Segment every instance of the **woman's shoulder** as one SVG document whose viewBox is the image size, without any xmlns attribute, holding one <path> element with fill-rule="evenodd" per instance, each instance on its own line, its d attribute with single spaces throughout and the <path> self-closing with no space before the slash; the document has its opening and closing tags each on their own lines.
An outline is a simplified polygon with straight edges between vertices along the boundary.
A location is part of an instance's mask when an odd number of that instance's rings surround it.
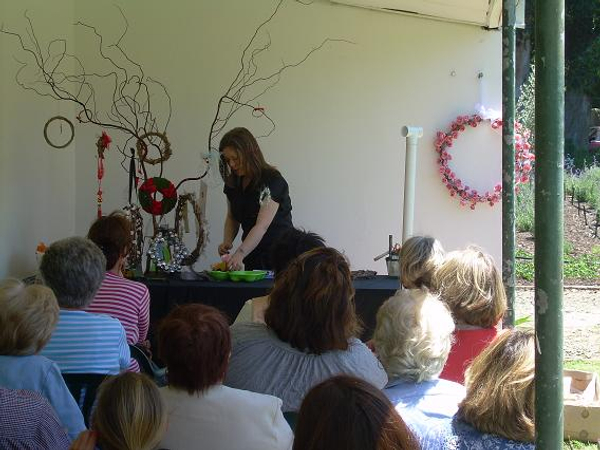
<svg viewBox="0 0 600 450">
<path fill-rule="evenodd" d="M 222 398 L 234 401 L 239 405 L 244 405 L 250 408 L 261 407 L 259 408 L 274 410 L 281 409 L 282 401 L 277 396 L 249 391 L 223 385 L 219 387 L 219 394 Z"/>
<path fill-rule="evenodd" d="M 459 450 L 473 450 L 481 448 L 492 448 L 496 450 L 535 450 L 535 443 L 513 441 L 497 435 L 484 433 L 476 429 L 467 423 L 455 417 L 452 421 L 451 426 L 451 431 L 446 439 L 448 444 L 447 448 Z"/>
</svg>

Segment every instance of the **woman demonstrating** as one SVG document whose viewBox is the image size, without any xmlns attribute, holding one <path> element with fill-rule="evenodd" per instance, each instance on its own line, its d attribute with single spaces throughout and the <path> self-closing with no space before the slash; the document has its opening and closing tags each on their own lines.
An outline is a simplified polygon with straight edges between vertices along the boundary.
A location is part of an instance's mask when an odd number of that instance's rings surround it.
<svg viewBox="0 0 600 450">
<path fill-rule="evenodd" d="M 224 135 L 220 142 L 219 149 L 222 159 L 222 171 L 225 183 L 224 189 L 228 202 L 228 210 L 224 228 L 224 238 L 218 249 L 220 256 L 228 254 L 227 265 L 229 270 L 240 270 L 244 262 L 246 269 L 272 269 L 268 251 L 273 241 L 283 232 L 293 227 L 291 213 L 292 207 L 287 183 L 278 170 L 267 163 L 254 136 L 245 128 L 239 127 L 231 130 Z M 233 243 L 241 225 L 242 231 L 242 243 L 232 254 Z"/>
</svg>

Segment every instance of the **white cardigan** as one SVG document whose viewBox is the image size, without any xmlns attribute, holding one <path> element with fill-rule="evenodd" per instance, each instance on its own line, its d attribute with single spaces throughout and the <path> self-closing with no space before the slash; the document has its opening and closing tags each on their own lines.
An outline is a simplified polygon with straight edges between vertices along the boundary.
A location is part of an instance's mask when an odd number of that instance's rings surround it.
<svg viewBox="0 0 600 450">
<path fill-rule="evenodd" d="M 168 429 L 158 448 L 177 450 L 290 450 L 293 442 L 293 434 L 281 411 L 282 401 L 276 397 L 228 387 L 216 384 L 200 395 L 190 395 L 185 391 L 167 387 L 161 388 L 161 394 L 166 403 L 168 414 Z"/>
</svg>

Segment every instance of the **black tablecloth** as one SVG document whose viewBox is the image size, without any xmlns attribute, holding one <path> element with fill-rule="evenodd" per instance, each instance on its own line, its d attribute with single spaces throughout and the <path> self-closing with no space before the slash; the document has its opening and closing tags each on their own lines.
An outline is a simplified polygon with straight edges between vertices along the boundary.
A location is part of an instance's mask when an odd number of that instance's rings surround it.
<svg viewBox="0 0 600 450">
<path fill-rule="evenodd" d="M 272 288 L 273 280 L 263 280 L 250 283 L 225 281 L 221 282 L 209 281 L 181 280 L 177 274 L 164 279 L 142 278 L 136 280 L 146 284 L 150 292 L 151 303 L 150 308 L 151 334 L 155 329 L 158 321 L 167 315 L 169 311 L 177 305 L 189 303 L 201 303 L 213 306 L 224 312 L 232 323 L 246 301 L 252 298 L 265 295 Z M 399 280 L 395 277 L 377 276 L 372 279 L 360 279 L 354 280 L 356 295 L 355 301 L 358 314 L 363 324 L 363 340 L 370 339 L 374 329 L 376 312 L 381 304 L 399 288 Z"/>
</svg>

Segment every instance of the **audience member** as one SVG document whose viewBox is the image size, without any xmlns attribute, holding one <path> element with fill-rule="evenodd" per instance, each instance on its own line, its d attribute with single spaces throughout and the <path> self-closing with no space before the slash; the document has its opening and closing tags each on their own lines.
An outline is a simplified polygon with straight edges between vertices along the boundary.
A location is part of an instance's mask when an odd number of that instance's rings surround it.
<svg viewBox="0 0 600 450">
<path fill-rule="evenodd" d="M 443 426 L 432 427 L 425 423 L 422 429 L 416 431 L 425 449 L 462 449 L 485 448 L 500 450 L 535 450 L 535 428 L 535 389 L 534 385 L 535 359 L 535 336 L 532 330 L 509 330 L 502 333 L 473 361 L 466 374 L 466 396 L 454 418 L 443 421 Z"/>
<path fill-rule="evenodd" d="M 400 250 L 400 280 L 403 287 L 407 289 L 424 288 L 433 289 L 432 280 L 435 272 L 443 262 L 444 258 L 444 251 L 442 245 L 438 240 L 431 237 L 423 236 L 413 236 L 405 241 Z"/>
<path fill-rule="evenodd" d="M 305 231 L 295 228 L 291 228 L 279 236 L 273 243 L 270 250 L 270 257 L 276 277 L 286 269 L 290 262 L 303 253 L 312 249 L 325 247 L 325 242 L 323 238 L 315 233 Z M 234 323 L 251 321 L 258 322 L 264 322 L 264 313 L 268 305 L 269 299 L 269 295 L 255 298 L 246 301 L 242 309 L 238 315 Z"/>
<path fill-rule="evenodd" d="M 425 289 L 400 290 L 382 305 L 377 314 L 377 321 L 373 341 L 374 349 L 387 372 L 389 380 L 384 392 L 402 415 L 406 410 L 417 411 L 430 418 L 452 418 L 466 393 L 463 385 L 438 378 L 446 362 L 452 343 L 452 336 L 455 326 L 451 315 L 446 305 Z"/>
<path fill-rule="evenodd" d="M 225 381 L 226 386 L 274 395 L 283 399 L 283 411 L 298 411 L 303 398 L 314 385 L 335 375 L 344 374 L 353 375 L 370 382 L 379 388 L 383 388 L 387 382 L 385 371 L 368 347 L 357 338 L 360 328 L 354 307 L 354 291 L 349 267 L 345 257 L 333 248 L 319 248 L 305 253 L 295 260 L 276 278 L 265 315 L 266 324 L 249 322 L 236 324 L 232 327 L 233 347 L 230 365 Z"/>
<path fill-rule="evenodd" d="M 380 390 L 363 380 L 347 376 L 337 376 L 323 382 L 311 389 L 302 403 L 297 422 L 293 450 L 418 450 L 417 441 L 393 406 Z"/>
<path fill-rule="evenodd" d="M 165 433 L 167 426 L 167 411 L 156 384 L 146 376 L 141 374 L 128 372 L 106 379 L 99 388 L 97 403 L 93 417 L 93 431 L 83 432 L 72 445 L 72 450 L 94 450 L 97 443 L 102 450 L 151 450 L 155 449 Z"/>
<path fill-rule="evenodd" d="M 449 305 L 457 326 L 454 343 L 447 362 L 441 375 L 442 378 L 461 383 L 464 383 L 464 372 L 469 363 L 494 339 L 501 325 L 501 320 L 507 308 L 506 297 L 500 272 L 496 267 L 492 258 L 475 247 L 470 247 L 465 250 L 450 252 L 435 276 L 435 283 L 439 291 L 441 299 Z"/>
<path fill-rule="evenodd" d="M 124 278 L 122 273 L 126 258 L 130 250 L 131 240 L 131 223 L 123 213 L 114 212 L 108 216 L 97 219 L 92 225 L 88 233 L 88 238 L 101 249 L 106 259 L 106 273 L 101 285 L 92 302 L 85 310 L 93 313 L 106 314 L 120 321 L 125 331 L 128 344 L 148 347 L 147 336 L 149 324 L 149 293 L 147 288 L 144 284 Z M 132 358 L 129 369 L 139 373 L 139 364 Z"/>
<path fill-rule="evenodd" d="M 0 386 L 9 389 L 34 391 L 45 397 L 54 409 L 62 425 L 66 428 L 71 439 L 75 438 L 85 427 L 82 413 L 69 391 L 56 364 L 44 357 L 38 354 L 48 341 L 58 320 L 59 308 L 53 292 L 48 287 L 37 285 L 27 286 L 19 280 L 9 279 L 0 283 Z M 38 409 L 39 403 L 36 399 L 28 399 L 23 396 L 15 399 L 14 394 L 4 392 L 3 402 L 15 402 L 15 408 L 24 408 L 31 402 L 32 409 L 26 414 L 32 418 L 41 415 Z M 52 427 L 51 420 L 48 416 L 43 419 L 48 422 L 39 426 Z M 13 417 L 10 411 L 8 418 Z"/>
<path fill-rule="evenodd" d="M 88 373 L 115 374 L 129 367 L 130 355 L 123 327 L 118 320 L 105 315 L 88 313 L 84 311 L 93 299 L 104 278 L 106 263 L 105 257 L 97 246 L 89 240 L 79 237 L 73 237 L 54 242 L 46 251 L 40 266 L 40 270 L 44 283 L 54 291 L 60 307 L 59 320 L 50 340 L 41 353 L 57 363 L 63 373 Z"/>
<path fill-rule="evenodd" d="M 159 331 L 159 356 L 166 363 L 169 386 L 160 389 L 169 413 L 169 428 L 161 443 L 161 447 L 180 450 L 221 450 L 235 449 L 256 450 L 288 450 L 291 446 L 293 434 L 281 411 L 281 400 L 272 396 L 227 387 L 222 384 L 228 365 L 231 349 L 231 334 L 226 318 L 214 308 L 199 304 L 193 304 L 178 308 L 170 313 L 161 325 Z"/>
<path fill-rule="evenodd" d="M 0 448 L 5 449 L 65 450 L 69 448 L 70 440 L 64 428 L 57 418 L 53 409 L 46 399 L 41 395 L 32 391 L 7 389 L 0 386 Z"/>
</svg>

